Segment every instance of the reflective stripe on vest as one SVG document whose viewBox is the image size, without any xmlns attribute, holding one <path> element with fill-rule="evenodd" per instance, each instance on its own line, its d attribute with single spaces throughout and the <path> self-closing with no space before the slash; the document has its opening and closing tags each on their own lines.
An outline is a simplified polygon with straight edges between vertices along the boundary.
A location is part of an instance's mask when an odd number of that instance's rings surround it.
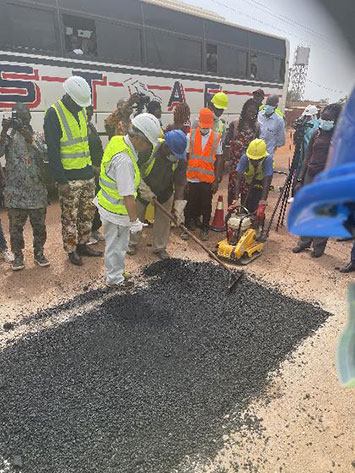
<svg viewBox="0 0 355 473">
<path fill-rule="evenodd" d="M 114 136 L 110 141 L 105 150 L 101 165 L 101 170 L 99 182 L 101 188 L 98 194 L 98 201 L 101 207 L 112 213 L 122 215 L 128 215 L 124 200 L 120 195 L 117 188 L 116 182 L 106 174 L 106 171 L 109 167 L 111 161 L 117 154 L 124 153 L 128 154 L 133 164 L 135 172 L 135 198 L 140 181 L 140 172 L 134 155 L 130 147 L 126 143 L 123 136 Z"/>
<path fill-rule="evenodd" d="M 205 147 L 202 151 L 202 136 L 199 128 L 192 130 L 190 137 L 190 154 L 188 164 L 187 179 L 197 179 L 201 182 L 213 183 L 215 179 L 215 168 L 216 154 L 221 137 L 221 135 L 212 131 L 211 132 Z"/>
<path fill-rule="evenodd" d="M 73 115 L 65 106 L 62 101 L 59 101 L 51 107 L 56 111 L 61 128 L 62 134 L 60 142 L 61 161 L 64 169 L 69 170 L 82 169 L 91 164 L 91 160 L 88 139 L 87 122 L 86 113 L 84 109 L 78 112 L 79 124 Z"/>
<path fill-rule="evenodd" d="M 258 164 L 257 169 L 249 160 L 249 165 L 248 169 L 244 174 L 245 180 L 247 184 L 251 184 L 253 180 L 261 182 L 265 177 L 263 173 L 263 165 L 264 159 L 262 159 Z"/>
</svg>

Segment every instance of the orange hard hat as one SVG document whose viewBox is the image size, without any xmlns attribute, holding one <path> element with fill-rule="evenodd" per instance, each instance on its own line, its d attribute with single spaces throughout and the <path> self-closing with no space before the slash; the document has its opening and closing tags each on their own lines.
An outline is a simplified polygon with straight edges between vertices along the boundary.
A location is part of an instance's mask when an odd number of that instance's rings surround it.
<svg viewBox="0 0 355 473">
<path fill-rule="evenodd" d="M 200 110 L 199 117 L 199 126 L 202 128 L 213 128 L 214 122 L 213 116 L 213 112 L 209 109 L 208 108 L 204 108 Z"/>
</svg>

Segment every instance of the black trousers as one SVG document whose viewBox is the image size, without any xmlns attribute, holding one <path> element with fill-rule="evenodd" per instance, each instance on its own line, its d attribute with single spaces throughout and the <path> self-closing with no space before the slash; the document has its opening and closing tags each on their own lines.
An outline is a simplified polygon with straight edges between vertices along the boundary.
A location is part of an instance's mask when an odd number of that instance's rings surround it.
<svg viewBox="0 0 355 473">
<path fill-rule="evenodd" d="M 261 200 L 263 188 L 260 184 L 255 184 L 251 186 L 248 186 L 248 190 L 246 194 L 242 194 L 241 197 L 241 202 L 242 206 L 248 209 L 249 213 L 252 213 L 256 211 L 258 207 L 259 201 Z"/>
<path fill-rule="evenodd" d="M 210 221 L 212 212 L 212 184 L 208 183 L 201 182 L 197 183 L 188 183 L 187 204 L 185 212 L 186 223 L 190 220 L 197 220 L 202 214 L 202 224 L 204 228 L 209 228 Z"/>
<path fill-rule="evenodd" d="M 300 237 L 298 244 L 299 246 L 310 247 L 313 245 L 314 252 L 315 251 L 320 253 L 324 253 L 328 240 L 328 238 L 322 237 Z M 316 176 L 311 176 L 310 177 L 308 173 L 306 173 L 304 181 L 304 185 L 308 185 L 312 183 L 315 177 Z"/>
<path fill-rule="evenodd" d="M 102 224 L 99 213 L 97 208 L 96 207 L 95 214 L 93 219 L 92 228 L 92 233 L 93 233 L 100 229 L 102 225 Z M 100 190 L 99 179 L 97 178 L 95 178 L 95 195 L 97 195 Z"/>
</svg>

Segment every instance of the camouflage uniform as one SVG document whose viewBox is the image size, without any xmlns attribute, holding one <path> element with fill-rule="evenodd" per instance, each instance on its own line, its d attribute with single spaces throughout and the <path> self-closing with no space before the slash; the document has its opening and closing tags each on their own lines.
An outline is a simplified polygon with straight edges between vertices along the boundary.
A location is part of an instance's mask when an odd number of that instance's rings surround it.
<svg viewBox="0 0 355 473">
<path fill-rule="evenodd" d="M 67 182 L 70 188 L 69 194 L 66 196 L 59 194 L 59 198 L 61 209 L 62 231 L 64 250 L 68 253 L 75 251 L 77 244 L 87 244 L 91 235 L 92 223 L 95 213 L 95 207 L 93 203 L 95 195 L 95 183 L 94 178 L 87 180 L 71 180 Z"/>
<path fill-rule="evenodd" d="M 32 144 L 27 142 L 21 133 L 17 132 L 13 137 L 1 138 L 0 143 L 0 157 L 5 153 L 6 163 L 5 171 L 6 183 L 4 194 L 5 200 L 5 206 L 8 207 L 11 249 L 14 254 L 21 254 L 24 247 L 23 229 L 28 217 L 32 226 L 34 239 L 33 244 L 35 254 L 40 254 L 43 250 L 46 239 L 46 228 L 45 224 L 47 203 L 47 191 L 44 176 L 43 154 L 34 137 Z"/>
</svg>

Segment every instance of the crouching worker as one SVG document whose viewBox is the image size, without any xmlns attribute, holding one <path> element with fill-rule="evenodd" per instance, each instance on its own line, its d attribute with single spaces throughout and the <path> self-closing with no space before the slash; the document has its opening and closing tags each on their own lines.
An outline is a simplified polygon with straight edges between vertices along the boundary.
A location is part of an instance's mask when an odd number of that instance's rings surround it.
<svg viewBox="0 0 355 473">
<path fill-rule="evenodd" d="M 236 189 L 235 200 L 230 207 L 230 209 L 237 208 L 239 195 L 241 193 L 241 205 L 246 208 L 251 213 L 257 212 L 257 221 L 261 223 L 265 220 L 265 213 L 270 184 L 271 184 L 273 175 L 273 158 L 268 154 L 265 141 L 261 139 L 255 139 L 249 145 L 245 154 L 241 158 L 236 169 L 237 173 L 235 189 Z"/>
<path fill-rule="evenodd" d="M 185 180 L 186 170 L 186 155 L 187 139 L 185 133 L 180 130 L 174 130 L 166 133 L 165 137 L 153 151 L 150 157 L 146 159 L 139 157 L 138 163 L 142 179 L 138 192 L 137 205 L 137 216 L 142 222 L 145 216 L 147 205 L 155 199 L 171 214 L 172 210 L 179 224 L 184 222 L 184 211 L 186 204 L 184 197 Z M 170 230 L 170 219 L 155 205 L 155 215 L 153 229 L 153 252 L 161 259 L 168 259 L 169 255 L 166 250 L 169 238 Z M 129 249 L 128 253 L 132 255 L 136 254 L 141 237 L 141 233 L 131 234 Z"/>
<path fill-rule="evenodd" d="M 110 141 L 105 150 L 101 165 L 100 182 L 100 190 L 94 202 L 99 212 L 103 226 L 106 245 L 105 250 L 106 282 L 108 287 L 125 288 L 129 287 L 134 283 L 126 280 L 124 275 L 125 265 L 125 258 L 128 247 L 130 233 L 140 232 L 144 226 L 137 216 L 136 201 L 137 191 L 140 181 L 140 173 L 137 163 L 139 152 L 148 152 L 153 147 L 157 146 L 162 133 L 159 121 L 152 115 L 144 113 L 132 119 L 132 125 L 127 135 L 123 136 L 114 136 Z"/>
</svg>

